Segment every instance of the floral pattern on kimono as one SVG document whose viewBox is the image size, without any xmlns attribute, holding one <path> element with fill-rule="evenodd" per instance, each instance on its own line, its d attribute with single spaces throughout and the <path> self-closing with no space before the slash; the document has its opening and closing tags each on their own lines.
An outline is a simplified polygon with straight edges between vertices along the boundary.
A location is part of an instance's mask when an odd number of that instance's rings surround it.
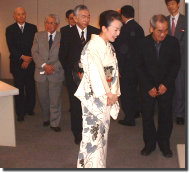
<svg viewBox="0 0 190 173">
<path fill-rule="evenodd" d="M 107 146 L 108 134 L 110 123 L 110 114 L 114 120 L 116 119 L 119 112 L 119 103 L 117 102 L 112 106 L 107 106 L 107 98 L 106 93 L 110 91 L 115 94 L 120 95 L 120 91 L 118 69 L 117 58 L 116 60 L 114 49 L 110 43 L 105 44 L 104 40 L 100 36 L 96 35 L 92 35 L 92 39 L 87 43 L 82 52 L 81 57 L 81 61 L 83 68 L 84 72 L 83 77 L 75 95 L 81 102 L 83 123 L 82 140 L 80 145 L 80 149 L 78 157 L 77 168 L 105 168 L 106 166 Z"/>
</svg>

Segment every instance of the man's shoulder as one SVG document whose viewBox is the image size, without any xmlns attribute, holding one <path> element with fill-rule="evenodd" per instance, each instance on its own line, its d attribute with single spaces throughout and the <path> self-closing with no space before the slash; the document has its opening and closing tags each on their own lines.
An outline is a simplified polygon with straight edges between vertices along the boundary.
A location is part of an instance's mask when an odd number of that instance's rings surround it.
<svg viewBox="0 0 190 173">
<path fill-rule="evenodd" d="M 100 30 L 97 28 L 93 26 L 89 25 L 88 24 L 87 30 L 88 30 L 95 33 L 99 34 Z"/>
<path fill-rule="evenodd" d="M 47 31 L 40 31 L 35 34 L 39 37 L 41 37 L 47 35 Z"/>
<path fill-rule="evenodd" d="M 33 24 L 26 22 L 24 23 L 30 27 L 37 28 L 37 26 Z"/>
<path fill-rule="evenodd" d="M 181 20 L 184 24 L 186 21 L 186 17 L 182 14 L 180 14 L 179 17 L 178 21 L 179 20 Z"/>
<path fill-rule="evenodd" d="M 70 30 L 71 29 L 69 25 L 65 25 L 67 26 L 64 26 L 60 28 L 60 32 L 64 32 Z"/>
<path fill-rule="evenodd" d="M 10 30 L 16 28 L 17 27 L 17 23 L 14 23 L 12 24 L 8 26 L 7 26 L 6 30 Z"/>
<path fill-rule="evenodd" d="M 178 43 L 178 39 L 175 37 L 168 34 L 167 35 L 165 39 L 166 41 L 174 43 Z"/>
</svg>

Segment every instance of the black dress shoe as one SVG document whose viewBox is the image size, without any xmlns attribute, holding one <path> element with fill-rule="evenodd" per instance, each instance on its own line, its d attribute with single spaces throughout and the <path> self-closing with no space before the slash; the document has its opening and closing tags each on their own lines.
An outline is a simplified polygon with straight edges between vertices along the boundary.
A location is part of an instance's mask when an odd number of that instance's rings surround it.
<svg viewBox="0 0 190 173">
<path fill-rule="evenodd" d="M 50 125 L 50 121 L 48 120 L 49 121 L 44 121 L 43 124 L 43 126 L 49 126 Z"/>
<path fill-rule="evenodd" d="M 176 124 L 180 125 L 184 125 L 184 118 L 181 117 L 177 117 L 176 120 Z"/>
<path fill-rule="evenodd" d="M 123 120 L 119 120 L 119 122 L 118 123 L 122 125 L 129 126 L 135 126 L 135 124 L 136 126 L 135 121 L 129 121 Z"/>
<path fill-rule="evenodd" d="M 153 152 L 156 148 L 156 146 L 151 147 L 147 147 L 145 146 L 141 151 L 141 155 L 146 156 L 150 155 L 152 151 Z"/>
<path fill-rule="evenodd" d="M 173 154 L 170 148 L 164 148 L 162 149 L 161 150 L 161 151 L 164 157 L 169 158 L 170 158 L 174 155 Z"/>
<path fill-rule="evenodd" d="M 17 119 L 17 121 L 21 122 L 24 121 L 24 116 L 19 116 Z"/>
<path fill-rule="evenodd" d="M 51 129 L 56 132 L 60 132 L 61 130 L 61 128 L 59 127 L 54 127 L 50 126 Z"/>
</svg>

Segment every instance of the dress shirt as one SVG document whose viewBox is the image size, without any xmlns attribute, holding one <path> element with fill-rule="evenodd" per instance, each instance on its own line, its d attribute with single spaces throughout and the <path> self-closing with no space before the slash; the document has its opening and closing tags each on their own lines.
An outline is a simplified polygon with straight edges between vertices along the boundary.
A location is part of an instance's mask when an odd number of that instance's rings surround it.
<svg viewBox="0 0 190 173">
<path fill-rule="evenodd" d="M 178 14 L 174 16 L 170 15 L 170 26 L 172 29 L 172 18 L 175 18 L 174 22 L 176 27 L 179 16 L 179 12 Z"/>
<path fill-rule="evenodd" d="M 21 25 L 23 28 L 24 31 L 25 23 L 23 25 L 19 24 L 20 23 L 17 23 L 20 29 L 21 28 Z"/>
<path fill-rule="evenodd" d="M 52 35 L 52 39 L 54 42 L 55 34 L 56 36 L 56 31 L 52 34 L 48 32 L 48 42 L 50 39 L 50 35 Z"/>
<path fill-rule="evenodd" d="M 76 24 L 77 29 L 80 37 L 81 39 L 82 31 L 84 31 L 84 37 L 86 41 L 87 39 L 87 27 L 83 30 L 81 30 L 79 26 Z"/>
<path fill-rule="evenodd" d="M 124 23 L 126 24 L 130 21 L 135 19 L 133 18 L 132 18 L 128 20 Z"/>
</svg>

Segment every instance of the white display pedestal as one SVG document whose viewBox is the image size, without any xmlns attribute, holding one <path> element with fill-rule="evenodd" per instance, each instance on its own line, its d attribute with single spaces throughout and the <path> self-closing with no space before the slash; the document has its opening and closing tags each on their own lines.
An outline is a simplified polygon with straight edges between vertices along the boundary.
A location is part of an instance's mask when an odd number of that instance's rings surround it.
<svg viewBox="0 0 190 173">
<path fill-rule="evenodd" d="M 16 88 L 12 86 L 1 81 L 0 82 L 0 146 L 11 146 L 16 147 L 15 127 L 14 112 L 14 105 L 13 96 L 19 94 L 19 90 Z"/>
<path fill-rule="evenodd" d="M 185 168 L 185 144 L 177 144 L 177 151 L 178 157 L 179 167 L 181 168 Z"/>
</svg>

